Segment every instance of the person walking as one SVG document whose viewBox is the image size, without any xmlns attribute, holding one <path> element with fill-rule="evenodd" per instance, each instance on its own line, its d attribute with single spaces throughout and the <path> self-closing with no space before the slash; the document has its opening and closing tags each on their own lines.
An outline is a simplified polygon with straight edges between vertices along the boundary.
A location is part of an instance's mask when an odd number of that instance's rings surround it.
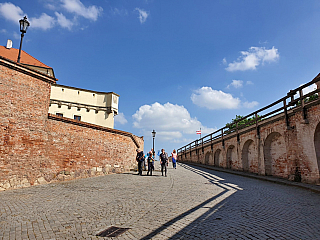
<svg viewBox="0 0 320 240">
<path fill-rule="evenodd" d="M 142 150 L 141 152 L 138 148 L 136 151 L 137 151 L 136 161 L 138 162 L 138 175 L 141 175 L 142 177 L 142 165 L 144 161 L 144 154 Z"/>
<path fill-rule="evenodd" d="M 165 171 L 165 177 L 167 177 L 167 167 L 168 159 L 168 155 L 165 151 L 163 148 L 161 151 L 160 157 L 161 171 L 163 177 L 163 171 Z"/>
<path fill-rule="evenodd" d="M 172 160 L 173 168 L 176 169 L 177 154 L 175 148 L 171 154 L 172 158 Z"/>
<path fill-rule="evenodd" d="M 150 176 L 152 176 L 152 172 L 154 169 L 154 159 L 152 155 L 152 151 L 150 151 L 148 155 L 147 161 L 148 163 L 148 170 L 147 174 L 148 176 L 150 171 Z"/>
</svg>

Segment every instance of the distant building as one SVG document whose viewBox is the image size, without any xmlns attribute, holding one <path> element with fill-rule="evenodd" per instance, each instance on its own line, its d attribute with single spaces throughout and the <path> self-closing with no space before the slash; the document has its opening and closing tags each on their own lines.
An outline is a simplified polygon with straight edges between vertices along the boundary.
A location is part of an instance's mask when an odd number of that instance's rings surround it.
<svg viewBox="0 0 320 240">
<path fill-rule="evenodd" d="M 119 95 L 115 93 L 111 92 L 100 92 L 83 89 L 61 85 L 55 84 L 51 86 L 51 91 L 49 113 L 56 114 L 56 115 L 90 123 L 106 127 L 113 128 L 114 126 L 114 116 L 118 114 L 118 109 Z"/>
<path fill-rule="evenodd" d="M 119 95 L 112 92 L 99 92 L 56 84 L 52 84 L 51 89 L 49 113 L 55 114 L 62 117 L 65 117 L 105 127 L 114 128 L 114 116 L 118 114 L 118 109 Z M 55 77 L 54 72 L 52 68 L 44 64 L 21 49 L 20 64 L 32 69 L 53 77 Z M 9 39 L 6 46 L 0 46 L 0 56 L 10 60 L 16 62 L 18 57 L 19 49 L 12 48 L 12 43 Z"/>
</svg>

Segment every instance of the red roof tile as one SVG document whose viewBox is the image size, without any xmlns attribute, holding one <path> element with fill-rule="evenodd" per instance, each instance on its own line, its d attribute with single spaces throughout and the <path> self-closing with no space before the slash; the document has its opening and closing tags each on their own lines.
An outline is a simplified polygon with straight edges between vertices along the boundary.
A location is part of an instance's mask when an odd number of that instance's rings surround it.
<svg viewBox="0 0 320 240">
<path fill-rule="evenodd" d="M 36 66 L 46 68 L 52 68 L 44 64 L 24 51 L 22 50 L 21 49 L 20 63 L 28 65 Z M 11 48 L 9 49 L 3 46 L 0 46 L 0 56 L 16 62 L 18 57 L 19 51 L 19 49 Z"/>
</svg>

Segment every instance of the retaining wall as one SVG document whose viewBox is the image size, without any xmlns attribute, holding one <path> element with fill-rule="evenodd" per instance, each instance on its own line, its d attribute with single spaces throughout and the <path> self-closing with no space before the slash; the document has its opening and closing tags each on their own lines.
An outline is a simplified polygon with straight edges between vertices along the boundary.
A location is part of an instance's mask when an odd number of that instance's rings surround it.
<svg viewBox="0 0 320 240">
<path fill-rule="evenodd" d="M 304 120 L 301 108 L 290 109 L 288 112 L 290 127 L 287 127 L 284 114 L 279 114 L 259 122 L 259 135 L 255 126 L 248 127 L 244 129 L 239 130 L 239 142 L 236 133 L 232 133 L 224 137 L 224 146 L 221 138 L 185 151 L 179 152 L 179 161 L 194 162 L 204 164 L 213 165 L 219 167 L 233 169 L 239 171 L 247 171 L 263 175 L 269 175 L 283 178 L 295 181 L 300 181 L 310 183 L 319 183 L 320 149 L 320 101 L 317 100 L 306 105 L 307 113 L 307 121 Z"/>
</svg>

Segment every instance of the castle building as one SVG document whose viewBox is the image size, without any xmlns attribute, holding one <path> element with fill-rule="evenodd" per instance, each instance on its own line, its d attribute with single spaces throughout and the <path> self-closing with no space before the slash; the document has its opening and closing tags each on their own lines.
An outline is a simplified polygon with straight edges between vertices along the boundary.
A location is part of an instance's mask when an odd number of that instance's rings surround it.
<svg viewBox="0 0 320 240">
<path fill-rule="evenodd" d="M 118 114 L 118 109 L 119 95 L 115 93 L 111 92 L 100 92 L 77 88 L 63 85 L 53 84 L 51 87 L 51 91 L 49 113 L 51 113 L 63 117 L 71 118 L 75 120 L 82 121 L 110 128 L 114 128 L 114 116 Z"/>
<path fill-rule="evenodd" d="M 51 89 L 49 113 L 62 117 L 70 118 L 79 121 L 81 121 L 110 128 L 114 128 L 114 116 L 118 114 L 118 109 L 119 95 L 113 92 L 100 92 L 73 87 L 56 84 L 52 84 Z M 20 64 L 37 71 L 55 78 L 53 69 L 22 50 L 21 51 L 21 55 Z M 18 57 L 19 49 L 12 48 L 12 43 L 9 39 L 6 46 L 0 46 L 0 56 L 6 59 L 16 62 Z"/>
</svg>

